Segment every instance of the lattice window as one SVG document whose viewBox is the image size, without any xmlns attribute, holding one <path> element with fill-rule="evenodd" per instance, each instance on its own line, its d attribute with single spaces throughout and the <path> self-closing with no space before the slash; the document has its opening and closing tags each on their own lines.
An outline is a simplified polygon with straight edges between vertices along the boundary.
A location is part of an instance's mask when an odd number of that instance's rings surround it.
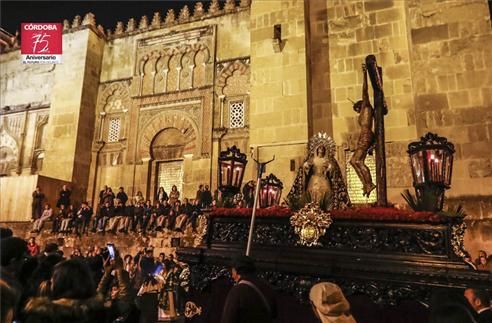
<svg viewBox="0 0 492 323">
<path fill-rule="evenodd" d="M 171 190 L 173 185 L 176 185 L 179 192 L 182 196 L 183 172 L 183 161 L 173 161 L 171 162 L 165 162 L 159 163 L 157 183 L 157 189 L 162 186 L 168 195 Z"/>
<path fill-rule="evenodd" d="M 242 101 L 230 101 L 229 104 L 230 124 L 230 128 L 243 128 L 245 125 L 245 106 L 244 101 L 240 100 Z"/>
<path fill-rule="evenodd" d="M 358 176 L 355 170 L 350 163 L 350 159 L 354 153 L 346 150 L 345 154 L 346 166 L 345 164 L 347 183 L 347 187 L 350 198 L 352 203 L 357 204 L 365 204 L 372 203 L 376 202 L 377 198 L 376 188 L 371 192 L 369 197 L 365 197 L 363 194 L 363 185 Z M 375 152 L 373 152 L 373 155 L 367 155 L 365 162 L 370 171 L 373 183 L 375 183 L 376 179 Z"/>
<path fill-rule="evenodd" d="M 121 122 L 121 118 L 117 117 L 113 117 L 109 119 L 108 136 L 108 142 L 117 142 L 120 138 Z"/>
</svg>

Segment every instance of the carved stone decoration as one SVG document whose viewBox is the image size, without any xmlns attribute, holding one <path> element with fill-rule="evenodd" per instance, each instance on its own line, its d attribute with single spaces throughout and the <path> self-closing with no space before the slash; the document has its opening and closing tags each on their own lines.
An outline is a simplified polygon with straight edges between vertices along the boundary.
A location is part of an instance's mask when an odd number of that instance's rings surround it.
<svg viewBox="0 0 492 323">
<path fill-rule="evenodd" d="M 196 122 L 188 113 L 178 110 L 173 110 L 171 111 L 164 111 L 153 116 L 149 121 L 144 124 L 141 123 L 141 129 L 143 129 L 139 136 L 138 144 L 139 150 L 139 159 L 144 160 L 142 159 L 151 158 L 150 151 L 151 144 L 158 133 L 163 129 L 174 128 L 180 130 L 184 137 L 184 141 L 186 142 L 185 151 L 191 151 L 198 156 L 201 152 L 199 143 L 197 139 L 200 133 Z"/>
<path fill-rule="evenodd" d="M 80 26 L 81 22 L 81 17 L 80 15 L 76 15 L 74 18 L 74 19 L 72 23 L 72 28 L 76 28 Z"/>
<path fill-rule="evenodd" d="M 464 247 L 464 236 L 466 228 L 466 223 L 464 222 L 460 222 L 462 223 L 455 224 L 452 226 L 451 239 L 451 244 L 453 248 L 453 251 L 455 255 L 461 258 L 465 257 L 467 253 Z"/>
<path fill-rule="evenodd" d="M 161 24 L 161 17 L 160 12 L 155 12 L 153 15 L 152 21 L 151 22 L 151 26 L 154 28 L 159 28 Z"/>
<path fill-rule="evenodd" d="M 179 17 L 179 21 L 180 23 L 189 21 L 190 17 L 190 13 L 189 9 L 187 5 L 186 5 L 180 10 Z"/>
<path fill-rule="evenodd" d="M 251 3 L 251 0 L 241 0 L 239 6 L 242 8 L 249 7 Z"/>
<path fill-rule="evenodd" d="M 66 19 L 64 19 L 63 24 L 63 31 L 66 31 L 70 29 L 70 24 L 68 20 Z"/>
<path fill-rule="evenodd" d="M 333 222 L 329 214 L 320 209 L 319 205 L 316 203 L 309 203 L 293 215 L 290 219 L 291 226 L 294 226 L 296 234 L 298 234 L 300 239 L 299 244 L 307 246 L 320 246 L 319 238 L 325 234 L 326 230 L 331 224 Z"/>
<path fill-rule="evenodd" d="M 226 63 L 222 63 L 221 66 L 222 67 L 221 71 L 217 73 L 219 76 L 217 84 L 218 92 L 224 95 L 230 96 L 234 96 L 242 94 L 246 94 L 249 90 L 249 81 L 250 77 L 249 58 L 248 59 L 231 61 Z"/>
<path fill-rule="evenodd" d="M 144 29 L 148 28 L 148 20 L 147 16 L 143 15 L 145 16 L 142 16 L 140 21 L 139 24 L 139 29 Z"/>
<path fill-rule="evenodd" d="M 208 10 L 209 15 L 210 14 L 215 14 L 219 12 L 220 10 L 220 6 L 218 0 L 212 0 Z"/>
<path fill-rule="evenodd" d="M 17 142 L 11 134 L 6 130 L 4 125 L 0 133 L 0 175 L 9 175 L 11 171 L 15 170 L 17 164 L 17 160 L 19 151 Z"/>
<path fill-rule="evenodd" d="M 83 22 L 82 20 L 82 25 L 91 25 L 96 26 L 96 24 L 95 15 L 93 13 L 89 12 L 84 17 Z"/>
<path fill-rule="evenodd" d="M 205 13 L 202 2 L 197 2 L 195 5 L 193 14 L 193 18 L 198 18 L 202 17 Z"/>
<path fill-rule="evenodd" d="M 233 12 L 235 8 L 235 1 L 233 0 L 226 0 L 224 7 L 224 11 L 227 13 Z"/>
<path fill-rule="evenodd" d="M 165 25 L 168 26 L 169 26 L 175 23 L 175 13 L 173 9 L 169 9 L 167 12 L 165 19 Z"/>
<path fill-rule="evenodd" d="M 123 22 L 119 21 L 118 21 L 116 25 L 115 31 L 114 33 L 115 35 L 119 35 L 123 34 L 124 30 Z"/>
<path fill-rule="evenodd" d="M 201 245 L 206 238 L 208 230 L 208 218 L 207 216 L 202 214 L 201 216 L 200 214 L 197 220 L 197 232 L 196 237 L 194 242 L 194 246 L 198 246 Z"/>
<path fill-rule="evenodd" d="M 133 32 L 135 30 L 136 24 L 135 20 L 134 18 L 130 18 L 128 22 L 127 23 L 126 32 Z"/>
</svg>

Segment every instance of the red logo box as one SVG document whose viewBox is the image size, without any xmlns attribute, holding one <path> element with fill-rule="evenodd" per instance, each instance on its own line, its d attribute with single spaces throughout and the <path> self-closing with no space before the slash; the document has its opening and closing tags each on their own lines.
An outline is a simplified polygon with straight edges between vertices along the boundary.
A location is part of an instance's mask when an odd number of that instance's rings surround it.
<svg viewBox="0 0 492 323">
<path fill-rule="evenodd" d="M 21 52 L 24 63 L 33 64 L 54 64 L 61 63 L 62 45 L 62 23 L 21 23 Z"/>
</svg>

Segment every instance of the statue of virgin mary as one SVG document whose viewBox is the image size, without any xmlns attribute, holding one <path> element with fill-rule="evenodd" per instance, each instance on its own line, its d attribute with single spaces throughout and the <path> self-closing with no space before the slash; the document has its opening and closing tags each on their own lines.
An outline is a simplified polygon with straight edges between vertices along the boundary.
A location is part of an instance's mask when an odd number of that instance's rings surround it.
<svg viewBox="0 0 492 323">
<path fill-rule="evenodd" d="M 307 157 L 298 171 L 294 184 L 287 198 L 296 197 L 300 197 L 304 195 L 309 195 L 311 202 L 315 202 L 323 206 L 325 210 L 347 208 L 350 204 L 350 200 L 340 168 L 334 156 L 336 146 L 332 138 L 325 133 L 319 133 L 310 139 L 309 144 L 309 151 Z"/>
</svg>

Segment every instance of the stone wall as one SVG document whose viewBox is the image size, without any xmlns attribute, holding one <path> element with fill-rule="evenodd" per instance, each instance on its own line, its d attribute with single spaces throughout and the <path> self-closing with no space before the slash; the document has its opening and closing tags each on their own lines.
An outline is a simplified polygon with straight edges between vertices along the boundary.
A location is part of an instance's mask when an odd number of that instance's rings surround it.
<svg viewBox="0 0 492 323">
<path fill-rule="evenodd" d="M 298 161 L 305 154 L 305 145 L 309 137 L 308 124 L 306 69 L 305 24 L 304 15 L 304 1 L 280 0 L 278 1 L 253 1 L 251 9 L 251 71 L 250 132 L 250 146 L 255 148 L 256 158 L 260 160 L 270 160 L 274 154 L 276 159 L 273 163 L 269 164 L 267 172 L 271 172 L 281 179 L 286 187 L 285 194 L 289 189 L 295 176 L 295 172 L 300 165 Z M 281 38 L 275 43 L 272 39 L 274 35 L 274 25 L 281 25 Z M 296 162 L 294 170 L 290 169 L 290 160 Z"/>
</svg>

